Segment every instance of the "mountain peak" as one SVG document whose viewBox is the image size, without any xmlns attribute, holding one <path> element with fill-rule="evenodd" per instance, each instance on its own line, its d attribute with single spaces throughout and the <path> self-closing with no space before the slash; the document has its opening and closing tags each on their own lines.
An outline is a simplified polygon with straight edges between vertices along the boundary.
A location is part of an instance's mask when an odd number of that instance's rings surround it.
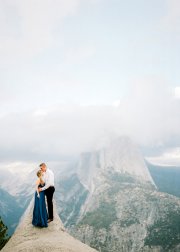
<svg viewBox="0 0 180 252">
<path fill-rule="evenodd" d="M 54 207 L 54 221 L 50 223 L 47 228 L 38 228 L 31 225 L 32 218 L 33 206 L 34 200 L 32 200 L 29 206 L 21 219 L 20 223 L 15 232 L 9 241 L 2 250 L 2 252 L 7 252 L 11 251 L 16 252 L 22 251 L 37 252 L 41 251 L 45 252 L 51 251 L 56 252 L 54 251 L 69 252 L 95 252 L 96 250 L 89 247 L 78 240 L 69 235 L 65 230 L 61 221 L 57 213 L 56 207 Z"/>
<path fill-rule="evenodd" d="M 154 185 L 153 180 L 145 163 L 144 159 L 141 153 L 136 145 L 130 138 L 126 137 L 119 137 L 111 142 L 105 147 L 96 152 L 86 153 L 82 154 L 78 166 L 77 173 L 80 180 L 83 185 L 91 191 L 93 190 L 92 185 L 93 185 L 92 180 L 97 177 L 100 173 L 108 171 L 112 171 L 117 172 L 123 174 L 128 174 L 132 176 L 138 180 L 142 182 L 149 182 Z"/>
</svg>

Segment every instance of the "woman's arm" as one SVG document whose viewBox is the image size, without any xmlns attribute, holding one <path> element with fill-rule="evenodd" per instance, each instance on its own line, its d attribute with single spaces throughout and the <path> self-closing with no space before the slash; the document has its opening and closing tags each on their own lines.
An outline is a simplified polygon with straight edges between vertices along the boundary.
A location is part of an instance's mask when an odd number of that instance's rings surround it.
<svg viewBox="0 0 180 252">
<path fill-rule="evenodd" d="M 40 196 L 39 192 L 38 187 L 40 183 L 40 179 L 37 179 L 36 183 L 36 187 L 37 197 L 41 197 Z"/>
</svg>

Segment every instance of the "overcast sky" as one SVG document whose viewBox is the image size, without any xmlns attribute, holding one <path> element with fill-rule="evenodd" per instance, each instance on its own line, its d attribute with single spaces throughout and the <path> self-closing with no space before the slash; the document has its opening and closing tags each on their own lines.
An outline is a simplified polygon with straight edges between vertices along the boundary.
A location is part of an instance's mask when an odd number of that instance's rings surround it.
<svg viewBox="0 0 180 252">
<path fill-rule="evenodd" d="M 64 155 L 71 155 L 101 147 L 106 140 L 121 135 L 128 135 L 136 141 L 140 146 L 153 147 L 163 146 L 167 148 L 180 147 L 180 73 L 179 69 L 180 47 L 180 0 L 153 0 L 149 1 L 139 0 L 12 0 L 0 0 L 0 157 L 0 161 L 43 160 L 56 160 Z"/>
</svg>

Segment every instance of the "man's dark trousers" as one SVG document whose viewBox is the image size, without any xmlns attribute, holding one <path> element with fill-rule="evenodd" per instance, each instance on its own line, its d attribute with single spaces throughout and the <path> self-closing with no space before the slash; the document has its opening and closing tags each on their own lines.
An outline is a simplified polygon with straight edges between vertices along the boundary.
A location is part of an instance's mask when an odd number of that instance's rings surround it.
<svg viewBox="0 0 180 252">
<path fill-rule="evenodd" d="M 45 190 L 45 194 L 47 199 L 48 211 L 48 219 L 52 219 L 53 221 L 53 202 L 52 202 L 54 191 L 55 193 L 55 189 L 54 186 L 51 186 Z"/>
</svg>

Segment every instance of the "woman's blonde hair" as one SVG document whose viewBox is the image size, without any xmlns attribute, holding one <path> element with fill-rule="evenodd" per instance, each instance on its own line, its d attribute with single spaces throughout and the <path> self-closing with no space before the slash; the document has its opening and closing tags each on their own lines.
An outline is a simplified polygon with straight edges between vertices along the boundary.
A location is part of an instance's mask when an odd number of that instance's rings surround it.
<svg viewBox="0 0 180 252">
<path fill-rule="evenodd" d="M 41 179 L 42 172 L 43 171 L 39 170 L 38 169 L 37 176 L 40 180 L 40 183 L 43 184 L 44 184 L 44 182 L 42 178 Z"/>
<path fill-rule="evenodd" d="M 38 170 L 37 175 L 37 177 L 40 177 L 42 175 L 42 171 L 40 170 Z"/>
</svg>

